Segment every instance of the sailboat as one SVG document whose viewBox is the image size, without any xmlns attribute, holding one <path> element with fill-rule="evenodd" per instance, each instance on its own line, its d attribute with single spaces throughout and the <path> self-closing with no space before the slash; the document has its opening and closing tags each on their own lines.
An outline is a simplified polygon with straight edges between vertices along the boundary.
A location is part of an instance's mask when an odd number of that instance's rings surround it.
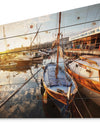
<svg viewBox="0 0 100 128">
<path fill-rule="evenodd" d="M 98 105 L 100 106 L 100 57 L 91 55 L 82 55 L 84 56 L 80 56 L 78 59 L 70 60 L 67 62 L 66 60 L 65 66 L 67 73 L 68 71 L 70 75 L 74 77 L 74 78 L 77 82 L 79 85 L 79 90 L 85 95 Z"/>
<path fill-rule="evenodd" d="M 15 57 L 11 61 L 12 61 L 18 64 L 19 66 L 25 66 L 26 65 L 26 66 L 32 64 L 32 63 L 38 63 L 39 62 L 41 63 L 43 61 L 43 56 L 39 52 L 35 52 L 33 53 L 33 51 L 31 50 L 32 49 L 32 44 L 34 43 L 34 41 L 38 35 L 41 26 L 41 24 L 40 27 L 38 29 L 32 41 L 31 41 L 31 44 L 30 44 L 30 50 L 29 53 L 25 53 L 23 54 L 21 53 Z M 30 53 L 30 54 L 29 54 Z"/>
<path fill-rule="evenodd" d="M 34 63 L 38 62 L 38 63 L 43 61 L 43 56 L 39 55 L 38 56 L 26 55 L 18 55 L 11 61 L 13 61 L 22 66 L 32 64 L 30 63 Z"/>
<path fill-rule="evenodd" d="M 57 38 L 57 43 L 56 41 L 57 47 L 57 64 L 55 63 L 49 63 L 45 66 L 42 80 L 42 85 L 44 89 L 44 95 L 43 93 L 44 98 L 44 102 L 47 103 L 47 99 L 48 95 L 49 97 L 55 104 L 60 112 L 63 113 L 66 109 L 67 111 L 70 104 L 75 96 L 75 95 L 77 92 L 77 86 L 75 82 L 71 76 L 66 72 L 58 65 L 59 59 L 59 48 L 60 36 L 60 32 L 61 16 L 61 11 L 59 14 L 59 30 Z"/>
</svg>

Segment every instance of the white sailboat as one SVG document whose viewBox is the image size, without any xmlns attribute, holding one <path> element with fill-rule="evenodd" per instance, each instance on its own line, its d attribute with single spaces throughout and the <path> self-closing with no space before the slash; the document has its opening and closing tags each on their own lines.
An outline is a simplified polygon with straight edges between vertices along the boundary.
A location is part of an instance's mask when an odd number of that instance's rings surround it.
<svg viewBox="0 0 100 128">
<path fill-rule="evenodd" d="M 100 57 L 96 56 L 84 55 L 85 56 L 80 56 L 80 58 L 73 61 L 70 61 L 69 65 L 67 62 L 65 65 L 66 71 L 68 71 L 75 79 L 81 86 L 80 88 L 83 93 L 91 99 L 98 105 L 100 105 Z"/>
</svg>

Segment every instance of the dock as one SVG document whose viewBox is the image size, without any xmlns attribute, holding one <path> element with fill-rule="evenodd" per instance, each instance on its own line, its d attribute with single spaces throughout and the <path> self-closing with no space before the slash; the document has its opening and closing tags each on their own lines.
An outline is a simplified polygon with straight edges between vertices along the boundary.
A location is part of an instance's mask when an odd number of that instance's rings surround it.
<svg viewBox="0 0 100 128">
<path fill-rule="evenodd" d="M 96 55 L 100 56 L 100 50 L 98 49 L 91 50 L 85 49 L 84 50 L 78 49 L 67 49 L 69 50 L 64 50 L 65 54 L 68 55 Z"/>
</svg>

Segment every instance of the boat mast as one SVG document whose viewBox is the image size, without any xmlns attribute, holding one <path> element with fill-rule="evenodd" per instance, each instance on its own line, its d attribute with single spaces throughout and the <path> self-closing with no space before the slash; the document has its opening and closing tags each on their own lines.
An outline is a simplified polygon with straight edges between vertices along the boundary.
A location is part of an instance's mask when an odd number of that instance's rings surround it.
<svg viewBox="0 0 100 128">
<path fill-rule="evenodd" d="M 30 44 L 30 55 L 31 53 L 32 45 L 34 42 L 34 41 L 38 35 L 41 25 L 40 26 L 37 31 L 36 34 Z"/>
<path fill-rule="evenodd" d="M 3 34 L 5 46 L 5 50 L 7 51 L 7 44 L 5 31 L 5 26 L 3 24 Z"/>
<path fill-rule="evenodd" d="M 60 37 L 60 31 L 61 19 L 61 12 L 59 12 L 59 28 L 57 38 L 57 60 L 56 71 L 55 74 L 57 79 L 58 72 L 58 68 L 59 56 L 59 49 Z"/>
</svg>

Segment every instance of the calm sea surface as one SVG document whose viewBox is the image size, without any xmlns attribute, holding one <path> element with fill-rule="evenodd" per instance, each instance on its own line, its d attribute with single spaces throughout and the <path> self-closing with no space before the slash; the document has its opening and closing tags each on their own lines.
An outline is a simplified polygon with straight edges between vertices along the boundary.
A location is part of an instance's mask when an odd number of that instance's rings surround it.
<svg viewBox="0 0 100 128">
<path fill-rule="evenodd" d="M 54 104 L 50 101 L 46 104 L 43 103 L 41 92 L 41 80 L 43 73 L 43 69 L 41 68 L 44 64 L 45 65 L 50 62 L 56 62 L 56 57 L 57 56 L 53 55 L 48 59 L 49 58 L 42 60 L 44 61 L 40 64 L 35 64 L 33 65 L 29 68 L 25 70 L 20 70 L 17 68 L 11 71 L 4 70 L 0 70 L 0 104 L 17 89 L 26 81 L 36 72 L 40 69 L 41 69 L 22 89 L 17 93 L 6 103 L 0 108 L 0 118 L 36 118 L 57 117 L 61 117 L 60 114 Z M 87 105 L 93 117 L 100 117 L 100 112 L 99 107 L 95 105 L 88 99 L 84 101 Z M 87 113 L 87 112 L 83 106 L 83 105 L 79 99 L 77 100 L 78 95 L 76 98 L 78 105 L 79 108 L 82 108 L 83 115 L 86 117 L 89 117 Z M 60 57 L 60 64 L 64 69 L 63 61 Z M 72 117 L 76 118 L 77 117 L 74 113 Z M 82 96 L 84 97 L 83 94 Z M 74 111 L 76 110 L 71 110 Z"/>
</svg>

